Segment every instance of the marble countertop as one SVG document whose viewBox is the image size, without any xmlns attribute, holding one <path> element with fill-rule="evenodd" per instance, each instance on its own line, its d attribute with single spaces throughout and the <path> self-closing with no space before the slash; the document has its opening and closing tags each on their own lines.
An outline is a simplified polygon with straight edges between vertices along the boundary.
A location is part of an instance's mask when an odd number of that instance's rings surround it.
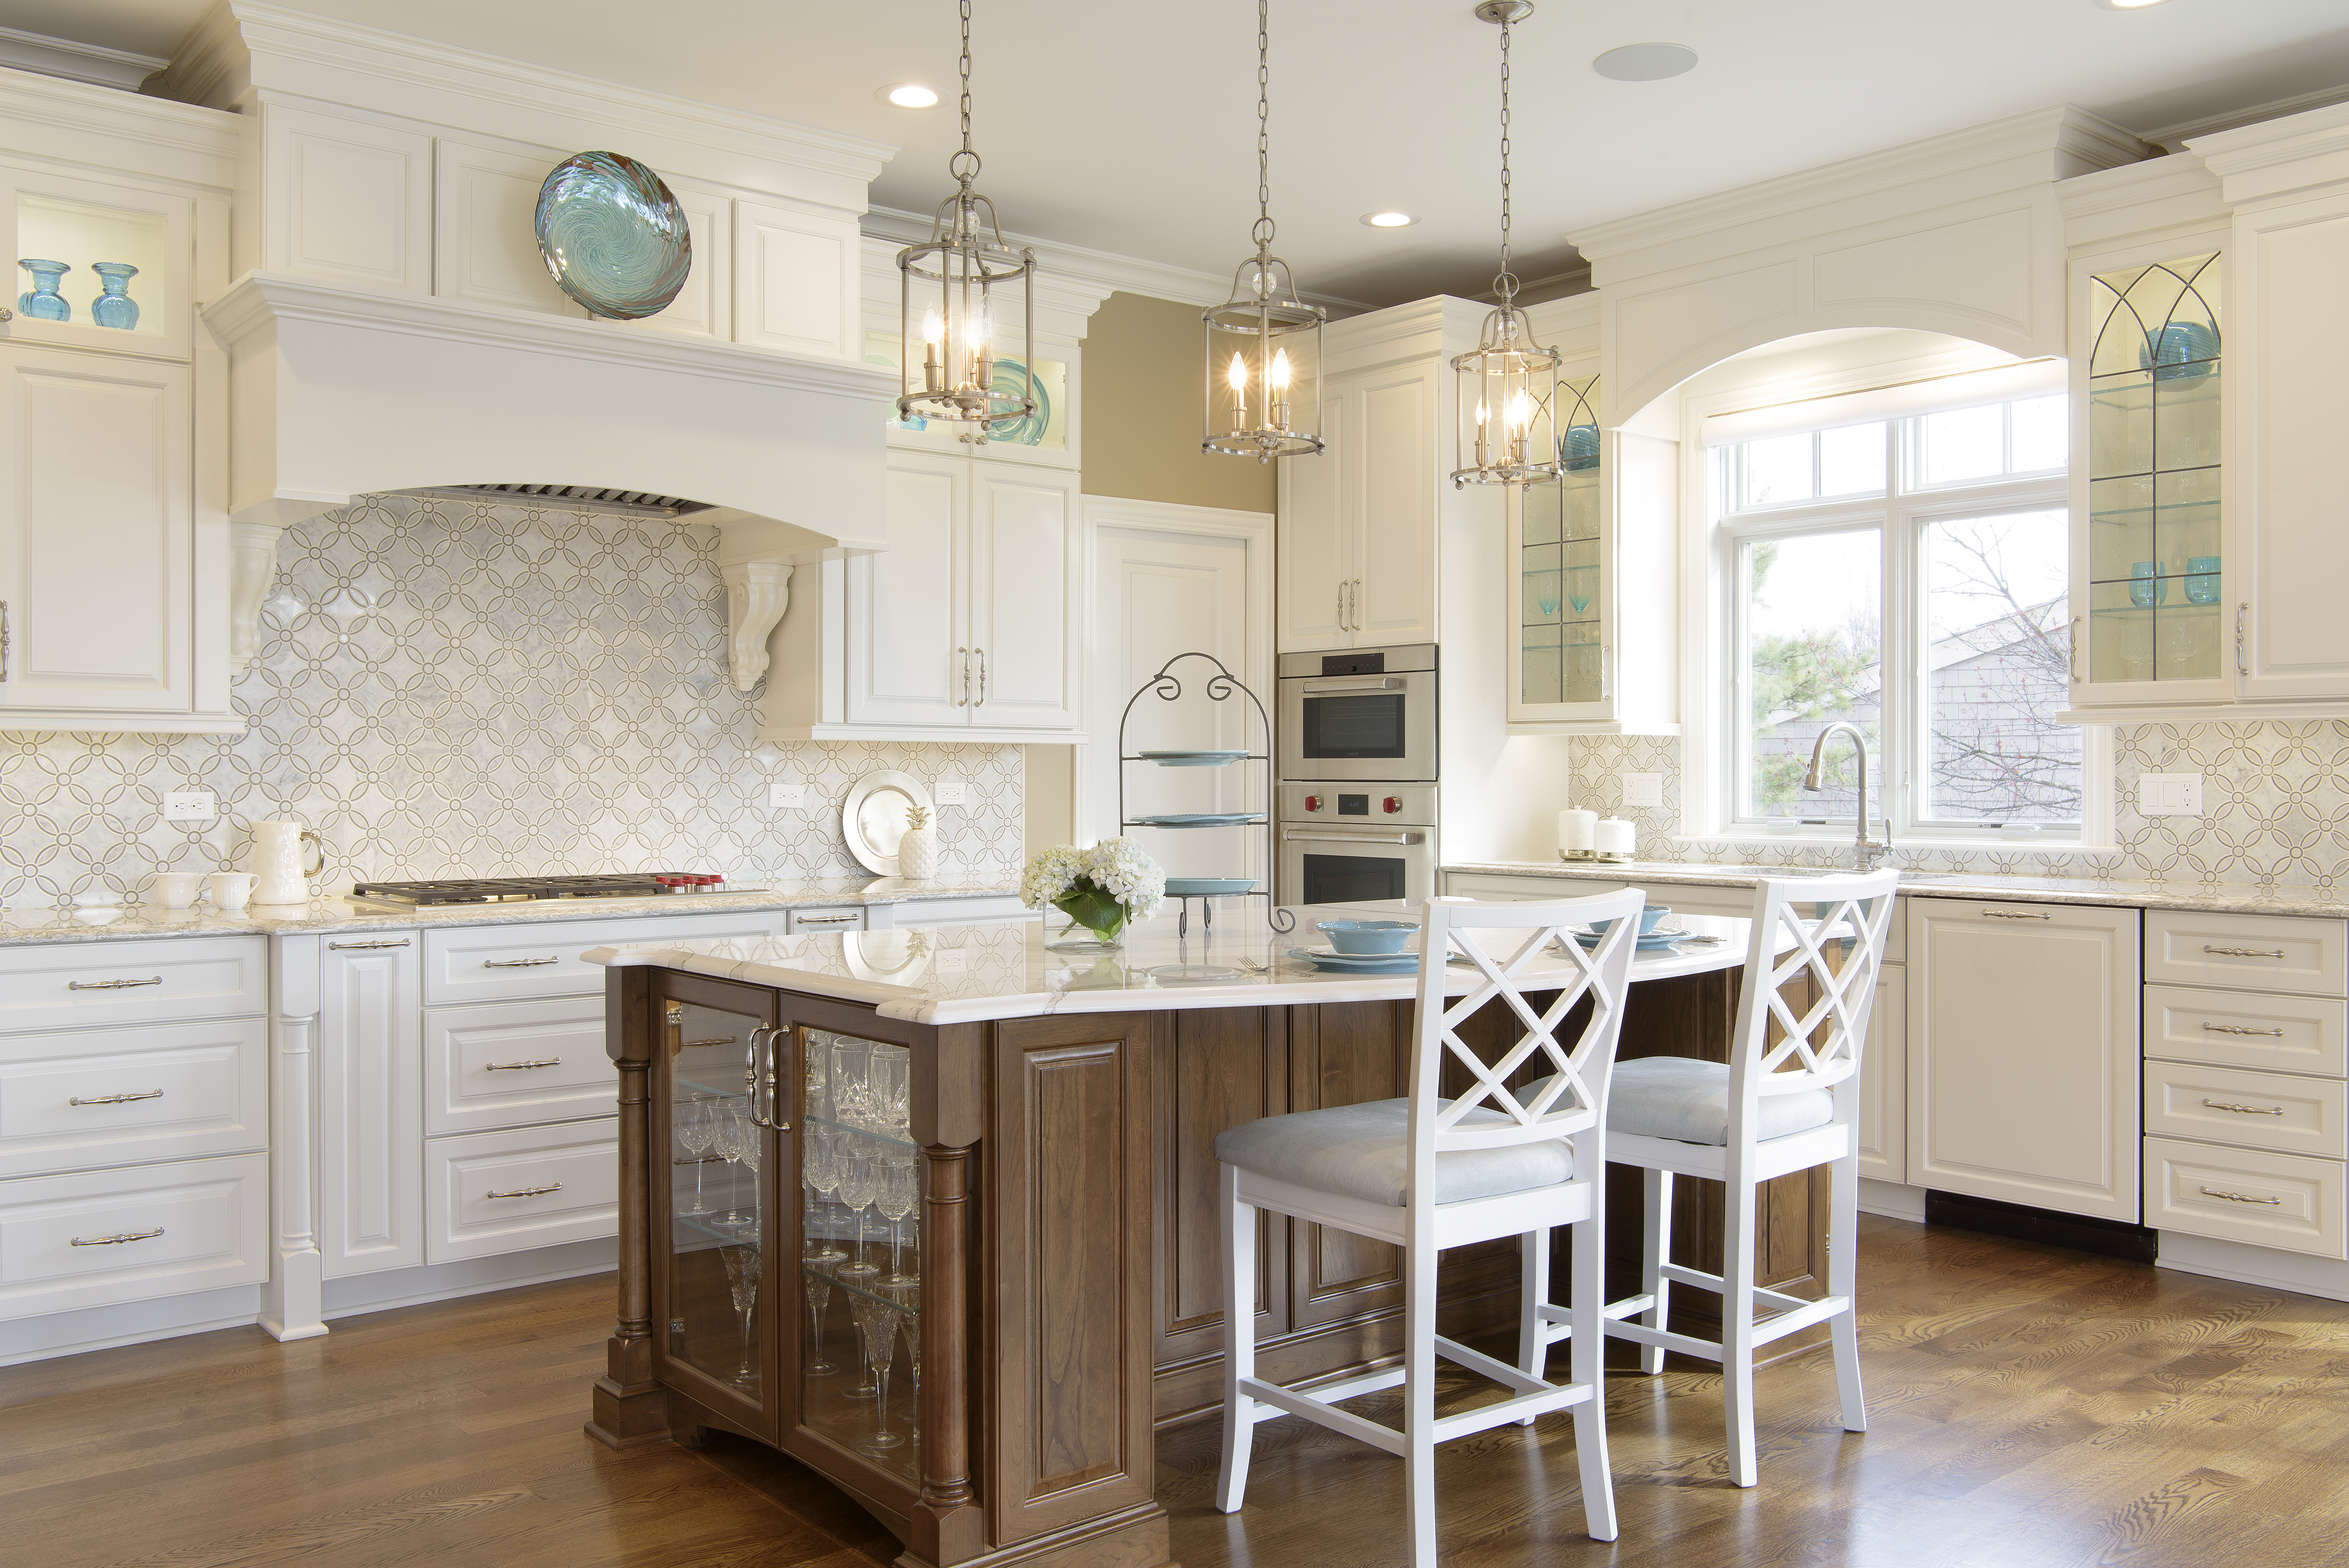
<svg viewBox="0 0 2349 1568">
<path fill-rule="evenodd" d="M 1325 972 L 1288 954 L 1294 947 L 1323 944 L 1310 921 L 1342 914 L 1409 913 L 1399 903 L 1300 908 L 1296 931 L 1275 933 L 1261 912 L 1219 923 L 1212 934 L 1179 938 L 1174 916 L 1161 916 L 1130 929 L 1121 949 L 1102 954 L 1064 951 L 1047 945 L 1061 934 L 1037 923 L 958 925 L 594 949 L 585 956 L 602 965 L 661 966 L 870 1005 L 883 1016 L 933 1026 L 1073 1013 L 1302 1005 L 1371 1000 L 1409 1001 L 1417 995 L 1417 970 L 1384 975 Z M 1633 981 L 1668 978 L 1733 967 L 1744 963 L 1752 923 L 1744 919 L 1688 915 L 1676 921 L 1694 936 L 1719 938 L 1634 955 Z M 1536 957 L 1526 975 L 1575 974 L 1571 959 Z M 1454 965 L 1447 992 L 1465 995 L 1476 976 L 1472 967 Z"/>
<path fill-rule="evenodd" d="M 270 935 L 533 923 L 547 922 L 736 913 L 818 906 L 886 905 L 919 901 L 1017 896 L 1017 883 L 947 884 L 916 882 L 892 878 L 844 878 L 774 883 L 758 891 L 632 898 L 573 899 L 409 909 L 355 902 L 346 895 L 317 898 L 304 905 L 253 906 L 239 914 L 220 913 L 205 903 L 185 911 L 169 911 L 155 903 L 76 908 L 21 908 L 0 911 L 0 945 L 176 936 Z"/>
<path fill-rule="evenodd" d="M 1900 892 L 2026 903 L 2052 903 L 2349 920 L 2349 892 L 2288 887 L 2264 887 L 1998 874 L 1902 872 Z M 1601 864 L 1526 861 L 1463 861 L 1445 864 L 1445 872 L 1708 886 L 1751 886 L 1760 877 L 1803 877 L 1821 874 L 1819 869 L 1659 861 Z"/>
</svg>

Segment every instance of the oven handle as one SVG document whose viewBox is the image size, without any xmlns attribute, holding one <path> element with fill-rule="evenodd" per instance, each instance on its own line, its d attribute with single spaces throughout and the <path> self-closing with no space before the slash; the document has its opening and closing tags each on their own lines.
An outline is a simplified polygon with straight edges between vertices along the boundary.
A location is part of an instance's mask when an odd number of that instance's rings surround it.
<svg viewBox="0 0 2349 1568">
<path fill-rule="evenodd" d="M 1382 679 L 1353 681 L 1337 684 L 1316 682 L 1304 685 L 1301 689 L 1305 695 L 1310 696 L 1397 691 L 1405 689 L 1406 684 L 1402 678 L 1390 677 Z"/>
<path fill-rule="evenodd" d="M 1423 841 L 1423 834 L 1413 832 L 1383 833 L 1369 832 L 1309 831 L 1292 829 L 1286 830 L 1282 838 L 1284 842 L 1312 841 L 1370 844 L 1379 843 L 1416 844 Z"/>
</svg>

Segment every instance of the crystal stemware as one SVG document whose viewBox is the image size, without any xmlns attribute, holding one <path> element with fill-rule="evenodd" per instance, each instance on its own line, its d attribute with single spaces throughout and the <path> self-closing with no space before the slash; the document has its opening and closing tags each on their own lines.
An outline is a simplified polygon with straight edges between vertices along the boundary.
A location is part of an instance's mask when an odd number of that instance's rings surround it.
<svg viewBox="0 0 2349 1568">
<path fill-rule="evenodd" d="M 918 1182 L 916 1165 L 909 1155 L 892 1153 L 885 1157 L 874 1200 L 877 1210 L 892 1222 L 892 1272 L 880 1282 L 895 1287 L 920 1284 L 919 1272 L 908 1273 L 904 1253 L 902 1222 L 916 1204 Z"/>
<path fill-rule="evenodd" d="M 845 1255 L 817 1243 L 802 1254 L 802 1284 L 811 1320 L 811 1357 L 803 1370 L 810 1377 L 828 1377 L 840 1369 L 828 1359 L 825 1344 L 828 1311 L 833 1286 L 829 1273 Z"/>
<path fill-rule="evenodd" d="M 905 1138 L 908 1121 L 909 1052 L 903 1047 L 876 1046 L 870 1051 L 866 1081 L 867 1099 L 872 1119 L 870 1125 L 876 1130 L 891 1136 Z"/>
<path fill-rule="evenodd" d="M 678 1140 L 692 1159 L 695 1179 L 691 1207 L 685 1211 L 686 1218 L 707 1218 L 712 1212 L 704 1199 L 704 1171 L 715 1135 L 709 1103 L 706 1098 L 697 1095 L 678 1111 L 677 1118 Z"/>
<path fill-rule="evenodd" d="M 863 1150 L 852 1147 L 841 1152 L 838 1199 L 848 1210 L 856 1238 L 856 1259 L 840 1269 L 841 1277 L 861 1284 L 878 1274 L 878 1268 L 867 1261 L 863 1211 L 874 1201 L 884 1167 L 877 1157 Z"/>
<path fill-rule="evenodd" d="M 760 1272 L 760 1251 L 755 1243 L 746 1242 L 720 1246 L 734 1307 L 740 1322 L 741 1344 L 740 1366 L 732 1380 L 737 1387 L 750 1387 L 758 1382 L 758 1374 L 751 1365 L 751 1323 L 758 1294 Z"/>
<path fill-rule="evenodd" d="M 904 1435 L 890 1431 L 887 1420 L 887 1387 L 895 1356 L 895 1346 L 902 1314 L 882 1300 L 860 1295 L 852 1298 L 852 1306 L 861 1335 L 868 1375 L 875 1386 L 876 1430 L 857 1447 L 864 1452 L 878 1454 L 905 1444 Z"/>
<path fill-rule="evenodd" d="M 744 1161 L 746 1149 L 755 1140 L 757 1130 L 749 1120 L 746 1104 L 738 1099 L 730 1099 L 715 1103 L 713 1148 L 730 1164 Z M 730 1207 L 712 1222 L 721 1226 L 736 1227 L 754 1222 L 754 1216 L 738 1207 Z M 730 1184 L 739 1188 L 739 1179 L 730 1175 Z M 755 1180 L 751 1185 L 755 1194 Z"/>
<path fill-rule="evenodd" d="M 835 1036 L 832 1054 L 832 1090 L 836 1119 L 843 1124 L 861 1127 L 867 1124 L 869 1113 L 866 1080 L 870 1053 L 869 1043 Z"/>
</svg>

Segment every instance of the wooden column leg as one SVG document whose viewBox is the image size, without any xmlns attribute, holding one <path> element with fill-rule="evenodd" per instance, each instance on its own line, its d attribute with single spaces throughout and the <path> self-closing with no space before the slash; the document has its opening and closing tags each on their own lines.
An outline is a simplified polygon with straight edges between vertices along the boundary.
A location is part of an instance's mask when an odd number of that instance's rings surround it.
<svg viewBox="0 0 2349 1568">
<path fill-rule="evenodd" d="M 607 1370 L 593 1386 L 593 1417 L 585 1429 L 589 1436 L 615 1449 L 629 1449 L 669 1436 L 667 1392 L 653 1377 L 649 1295 L 650 1188 L 649 1025 L 643 1016 L 650 995 L 650 979 L 641 968 L 607 970 L 607 996 L 610 1002 L 607 1049 L 619 1067 L 617 1131 L 619 1171 L 617 1321 L 607 1345 Z"/>
<path fill-rule="evenodd" d="M 983 1519 L 970 1478 L 969 1435 L 970 1418 L 968 1249 L 970 1150 L 926 1144 L 923 1150 L 927 1176 L 924 1202 L 922 1285 L 923 1376 L 920 1396 L 923 1493 L 909 1523 L 908 1558 L 942 1565 L 967 1561 L 983 1551 Z"/>
</svg>

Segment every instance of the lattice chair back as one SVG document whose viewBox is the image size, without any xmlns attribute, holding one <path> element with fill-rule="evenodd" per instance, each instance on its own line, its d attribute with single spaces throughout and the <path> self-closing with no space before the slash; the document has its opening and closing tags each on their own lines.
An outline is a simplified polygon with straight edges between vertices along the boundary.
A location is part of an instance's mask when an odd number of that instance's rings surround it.
<svg viewBox="0 0 2349 1568">
<path fill-rule="evenodd" d="M 1754 1125 L 1754 1105 L 1763 1097 L 1836 1088 L 1857 1077 L 1894 911 L 1899 869 L 1867 873 L 1802 879 L 1762 879 L 1757 884 L 1753 931 L 1735 1031 L 1732 1063 L 1730 1143 L 1739 1142 L 1738 1128 Z M 1846 1096 L 1837 1095 L 1837 1120 L 1853 1110 Z M 1805 981 L 1804 995 L 1788 995 L 1788 989 Z"/>
<path fill-rule="evenodd" d="M 1644 893 L 1630 890 L 1567 902 L 1488 903 L 1444 897 L 1427 901 L 1411 1076 L 1411 1184 L 1415 1195 L 1440 1152 L 1496 1149 L 1572 1136 L 1604 1124 L 1607 1087 L 1616 1051 Z M 1475 1014 L 1498 1000 L 1519 1027 L 1516 1042 L 1489 1058 L 1460 1031 Z M 1465 1069 L 1468 1085 L 1448 1103 L 1440 1095 L 1446 1064 Z M 1578 1036 L 1568 1041 L 1559 1033 L 1585 996 L 1593 1006 Z M 1575 941 L 1574 929 L 1612 921 L 1594 949 Z M 1523 1067 L 1543 1075 L 1513 1091 L 1506 1084 Z M 1447 978 L 1465 978 L 1470 985 L 1464 996 L 1446 998 Z M 1537 1012 L 1527 993 L 1554 992 L 1557 996 Z"/>
</svg>

